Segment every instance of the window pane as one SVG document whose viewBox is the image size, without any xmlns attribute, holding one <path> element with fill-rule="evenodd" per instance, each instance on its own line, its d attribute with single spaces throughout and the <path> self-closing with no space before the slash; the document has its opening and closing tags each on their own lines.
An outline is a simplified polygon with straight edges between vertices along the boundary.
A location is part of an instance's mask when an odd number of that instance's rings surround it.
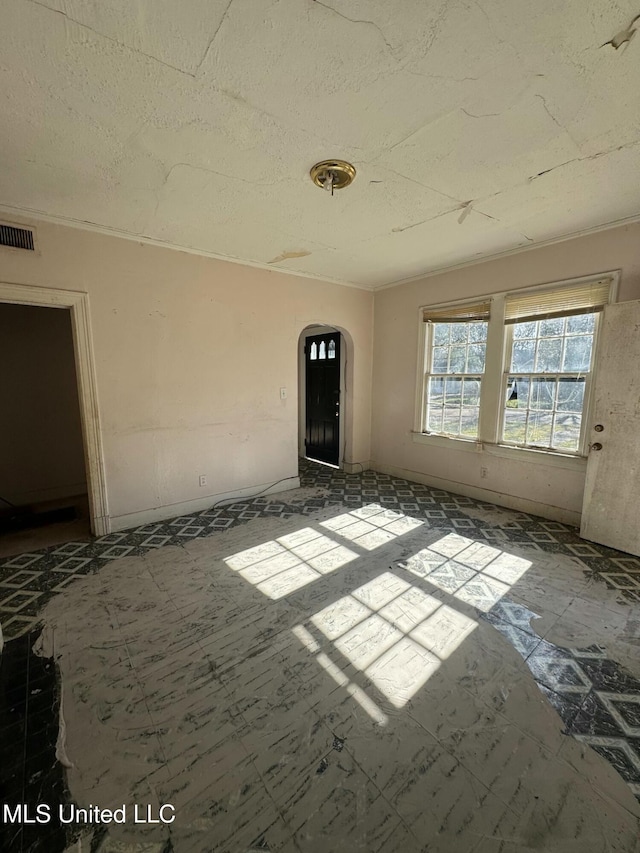
<svg viewBox="0 0 640 853">
<path fill-rule="evenodd" d="M 483 344 L 470 344 L 467 349 L 467 367 L 466 372 L 479 374 L 484 372 L 486 344 L 482 343 Z"/>
<path fill-rule="evenodd" d="M 443 420 L 443 409 L 439 409 L 431 411 L 430 409 L 429 418 L 429 423 L 428 428 L 430 432 L 439 433 L 439 434 L 443 432 L 442 422 Z"/>
<path fill-rule="evenodd" d="M 461 423 L 460 434 L 465 437 L 474 438 L 478 436 L 479 411 L 477 408 L 471 409 L 463 410 Z"/>
<path fill-rule="evenodd" d="M 479 406 L 481 384 L 479 380 L 471 379 L 465 379 L 463 385 L 463 404 L 465 407 L 474 406 Z"/>
<path fill-rule="evenodd" d="M 443 427 L 443 431 L 448 434 L 455 435 L 459 435 L 460 410 L 458 406 L 457 408 L 445 408 L 444 412 Z"/>
<path fill-rule="evenodd" d="M 430 432 L 442 433 L 450 435 L 472 438 L 477 436 L 478 432 L 480 388 L 480 380 L 474 379 L 432 377 L 429 381 L 428 391 L 427 428 Z"/>
<path fill-rule="evenodd" d="M 530 401 L 529 405 L 532 410 L 552 410 L 555 397 L 556 383 L 555 379 L 538 379 L 534 378 L 531 380 L 530 397 Z"/>
<path fill-rule="evenodd" d="M 538 323 L 534 321 L 530 322 L 518 323 L 514 324 L 514 339 L 532 338 L 536 337 Z"/>
<path fill-rule="evenodd" d="M 507 391 L 506 404 L 508 408 L 525 409 L 529 407 L 529 395 L 530 381 L 528 377 L 514 376 L 509 376 L 507 386 Z"/>
<path fill-rule="evenodd" d="M 513 375 L 508 377 L 502 440 L 511 443 L 542 447 L 551 447 L 559 451 L 575 453 L 579 448 L 581 419 L 584 401 L 585 379 L 572 377 L 526 377 Z"/>
<path fill-rule="evenodd" d="M 488 323 L 484 321 L 470 321 L 465 323 L 435 324 L 432 333 L 432 347 L 431 374 L 427 386 L 426 429 L 431 432 L 468 438 L 478 437 L 478 428 L 481 381 L 478 377 L 484 373 Z"/>
<path fill-rule="evenodd" d="M 526 438 L 526 443 L 533 446 L 551 447 L 551 432 L 553 416 L 551 413 L 535 411 L 531 411 L 528 419 Z"/>
<path fill-rule="evenodd" d="M 511 374 L 507 378 L 502 438 L 503 442 L 573 453 L 580 451 L 580 435 L 582 414 L 585 402 L 585 375 L 590 370 L 596 322 L 594 313 L 514 324 L 511 358 Z"/>
<path fill-rule="evenodd" d="M 449 350 L 448 347 L 441 347 L 434 347 L 433 354 L 433 373 L 446 373 L 448 366 L 448 354 Z"/>
<path fill-rule="evenodd" d="M 455 379 L 445 379 L 445 407 L 454 407 L 459 408 L 461 404 L 462 388 L 462 380 L 457 378 Z"/>
<path fill-rule="evenodd" d="M 428 386 L 427 425 L 428 431 L 438 432 L 442 432 L 442 417 L 444 397 L 444 381 L 440 378 L 430 378 Z"/>
<path fill-rule="evenodd" d="M 435 324 L 433 335 L 432 373 L 472 374 L 484 373 L 487 327 L 487 322 L 472 321 L 468 323 Z"/>
<path fill-rule="evenodd" d="M 554 318 L 547 320 L 542 320 L 540 323 L 540 336 L 544 337 L 553 336 L 562 336 L 564 332 L 565 318 Z"/>
<path fill-rule="evenodd" d="M 581 413 L 583 408 L 585 383 L 585 379 L 564 379 L 560 378 L 558 382 L 558 392 L 557 407 L 558 411 L 575 412 Z"/>
<path fill-rule="evenodd" d="M 429 379 L 429 384 L 428 395 L 430 403 L 435 406 L 443 406 L 444 384 L 444 380 L 439 377 Z"/>
<path fill-rule="evenodd" d="M 582 335 L 567 339 L 566 344 L 565 354 L 563 362 L 563 370 L 571 372 L 580 372 L 589 370 L 591 359 L 591 355 L 593 340 L 592 335 Z"/>
<path fill-rule="evenodd" d="M 478 433 L 479 415 L 479 407 L 481 387 L 481 381 L 473 379 L 465 379 L 463 382 L 463 394 L 460 434 L 466 437 L 477 437 Z"/>
<path fill-rule="evenodd" d="M 465 373 L 465 368 L 466 346 L 451 346 L 449 360 L 449 368 L 448 372 L 453 373 Z"/>
<path fill-rule="evenodd" d="M 451 328 L 451 342 L 454 343 L 458 342 L 459 343 L 467 341 L 467 323 L 453 323 L 449 324 Z"/>
<path fill-rule="evenodd" d="M 561 369 L 562 341 L 559 337 L 554 339 L 543 339 L 538 341 L 537 347 L 536 372 L 557 372 Z"/>
<path fill-rule="evenodd" d="M 486 341 L 487 335 L 487 322 L 471 322 L 468 324 L 469 332 L 469 341 L 473 343 Z"/>
<path fill-rule="evenodd" d="M 535 351 L 535 340 L 515 340 L 513 346 L 513 350 L 511 366 L 511 370 L 516 371 L 532 371 L 534 367 Z"/>
<path fill-rule="evenodd" d="M 593 333 L 595 326 L 595 314 L 587 314 L 567 318 L 567 334 L 578 334 Z"/>
<path fill-rule="evenodd" d="M 512 409 L 505 409 L 503 440 L 514 443 L 525 443 L 526 437 L 526 423 L 527 415 L 526 411 L 516 411 Z"/>
<path fill-rule="evenodd" d="M 558 450 L 564 450 L 570 452 L 574 452 L 578 449 L 580 436 L 581 418 L 581 414 L 557 414 L 556 418 L 553 433 L 552 447 Z"/>
<path fill-rule="evenodd" d="M 443 409 L 440 407 L 431 407 L 430 405 L 428 412 L 428 420 L 427 429 L 431 432 L 442 432 L 442 421 Z"/>
<path fill-rule="evenodd" d="M 449 342 L 449 334 L 450 324 L 442 323 L 436 323 L 434 326 L 433 338 L 434 336 L 434 345 L 442 345 Z"/>
</svg>

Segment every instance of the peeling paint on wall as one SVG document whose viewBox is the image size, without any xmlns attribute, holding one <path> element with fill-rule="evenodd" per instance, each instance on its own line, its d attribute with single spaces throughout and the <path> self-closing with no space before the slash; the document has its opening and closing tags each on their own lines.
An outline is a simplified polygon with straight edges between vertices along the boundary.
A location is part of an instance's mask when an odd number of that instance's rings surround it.
<svg viewBox="0 0 640 853">
<path fill-rule="evenodd" d="M 462 206 L 462 211 L 458 218 L 458 224 L 462 224 L 467 217 L 468 217 L 472 210 L 472 201 L 467 201 Z"/>
<path fill-rule="evenodd" d="M 640 14 L 638 14 L 631 22 L 628 27 L 625 28 L 612 37 L 613 38 L 606 42 L 601 47 L 611 45 L 616 51 L 622 46 L 630 43 L 637 31 L 636 25 L 639 20 L 640 22 Z"/>
<path fill-rule="evenodd" d="M 308 256 L 312 253 L 306 250 L 302 250 L 300 251 L 285 251 L 268 262 L 270 264 L 275 264 L 286 260 L 300 258 Z"/>
</svg>

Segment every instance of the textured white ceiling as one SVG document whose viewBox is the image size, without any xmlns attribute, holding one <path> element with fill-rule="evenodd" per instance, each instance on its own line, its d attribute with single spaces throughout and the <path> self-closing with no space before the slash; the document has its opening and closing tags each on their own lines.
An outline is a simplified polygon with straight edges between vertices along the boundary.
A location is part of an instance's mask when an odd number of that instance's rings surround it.
<svg viewBox="0 0 640 853">
<path fill-rule="evenodd" d="M 538 0 L 246 0 L 1 0 L 0 197 L 1 206 L 95 225 L 217 255 L 371 287 L 640 215 L 640 37 L 617 48 L 605 43 L 629 25 L 640 9 L 640 0 Z M 315 161 L 335 157 L 351 160 L 359 172 L 353 186 L 332 196 L 314 187 L 307 174 Z"/>
</svg>

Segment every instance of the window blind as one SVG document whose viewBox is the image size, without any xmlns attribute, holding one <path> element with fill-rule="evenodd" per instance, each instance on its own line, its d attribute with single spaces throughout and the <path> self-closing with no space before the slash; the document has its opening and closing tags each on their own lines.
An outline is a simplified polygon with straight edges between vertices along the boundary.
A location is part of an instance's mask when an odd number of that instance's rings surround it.
<svg viewBox="0 0 640 853">
<path fill-rule="evenodd" d="M 608 302 L 612 282 L 609 277 L 566 287 L 546 290 L 517 292 L 507 295 L 505 302 L 505 323 L 512 324 L 517 322 L 530 321 L 601 311 Z"/>
<path fill-rule="evenodd" d="M 491 301 L 486 301 L 460 306 L 452 306 L 441 308 L 427 308 L 423 309 L 423 321 L 434 323 L 453 323 L 475 321 L 487 321 L 490 316 L 490 309 Z"/>
</svg>

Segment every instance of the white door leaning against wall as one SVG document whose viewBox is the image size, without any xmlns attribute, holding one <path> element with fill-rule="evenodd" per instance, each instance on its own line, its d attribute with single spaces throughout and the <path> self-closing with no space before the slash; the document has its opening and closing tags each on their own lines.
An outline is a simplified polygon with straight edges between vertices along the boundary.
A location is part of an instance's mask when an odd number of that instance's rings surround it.
<svg viewBox="0 0 640 853">
<path fill-rule="evenodd" d="M 580 532 L 583 538 L 640 556 L 640 301 L 605 305 L 601 326 L 597 372 L 595 381 L 593 414 L 589 426 L 589 453 Z"/>
</svg>

